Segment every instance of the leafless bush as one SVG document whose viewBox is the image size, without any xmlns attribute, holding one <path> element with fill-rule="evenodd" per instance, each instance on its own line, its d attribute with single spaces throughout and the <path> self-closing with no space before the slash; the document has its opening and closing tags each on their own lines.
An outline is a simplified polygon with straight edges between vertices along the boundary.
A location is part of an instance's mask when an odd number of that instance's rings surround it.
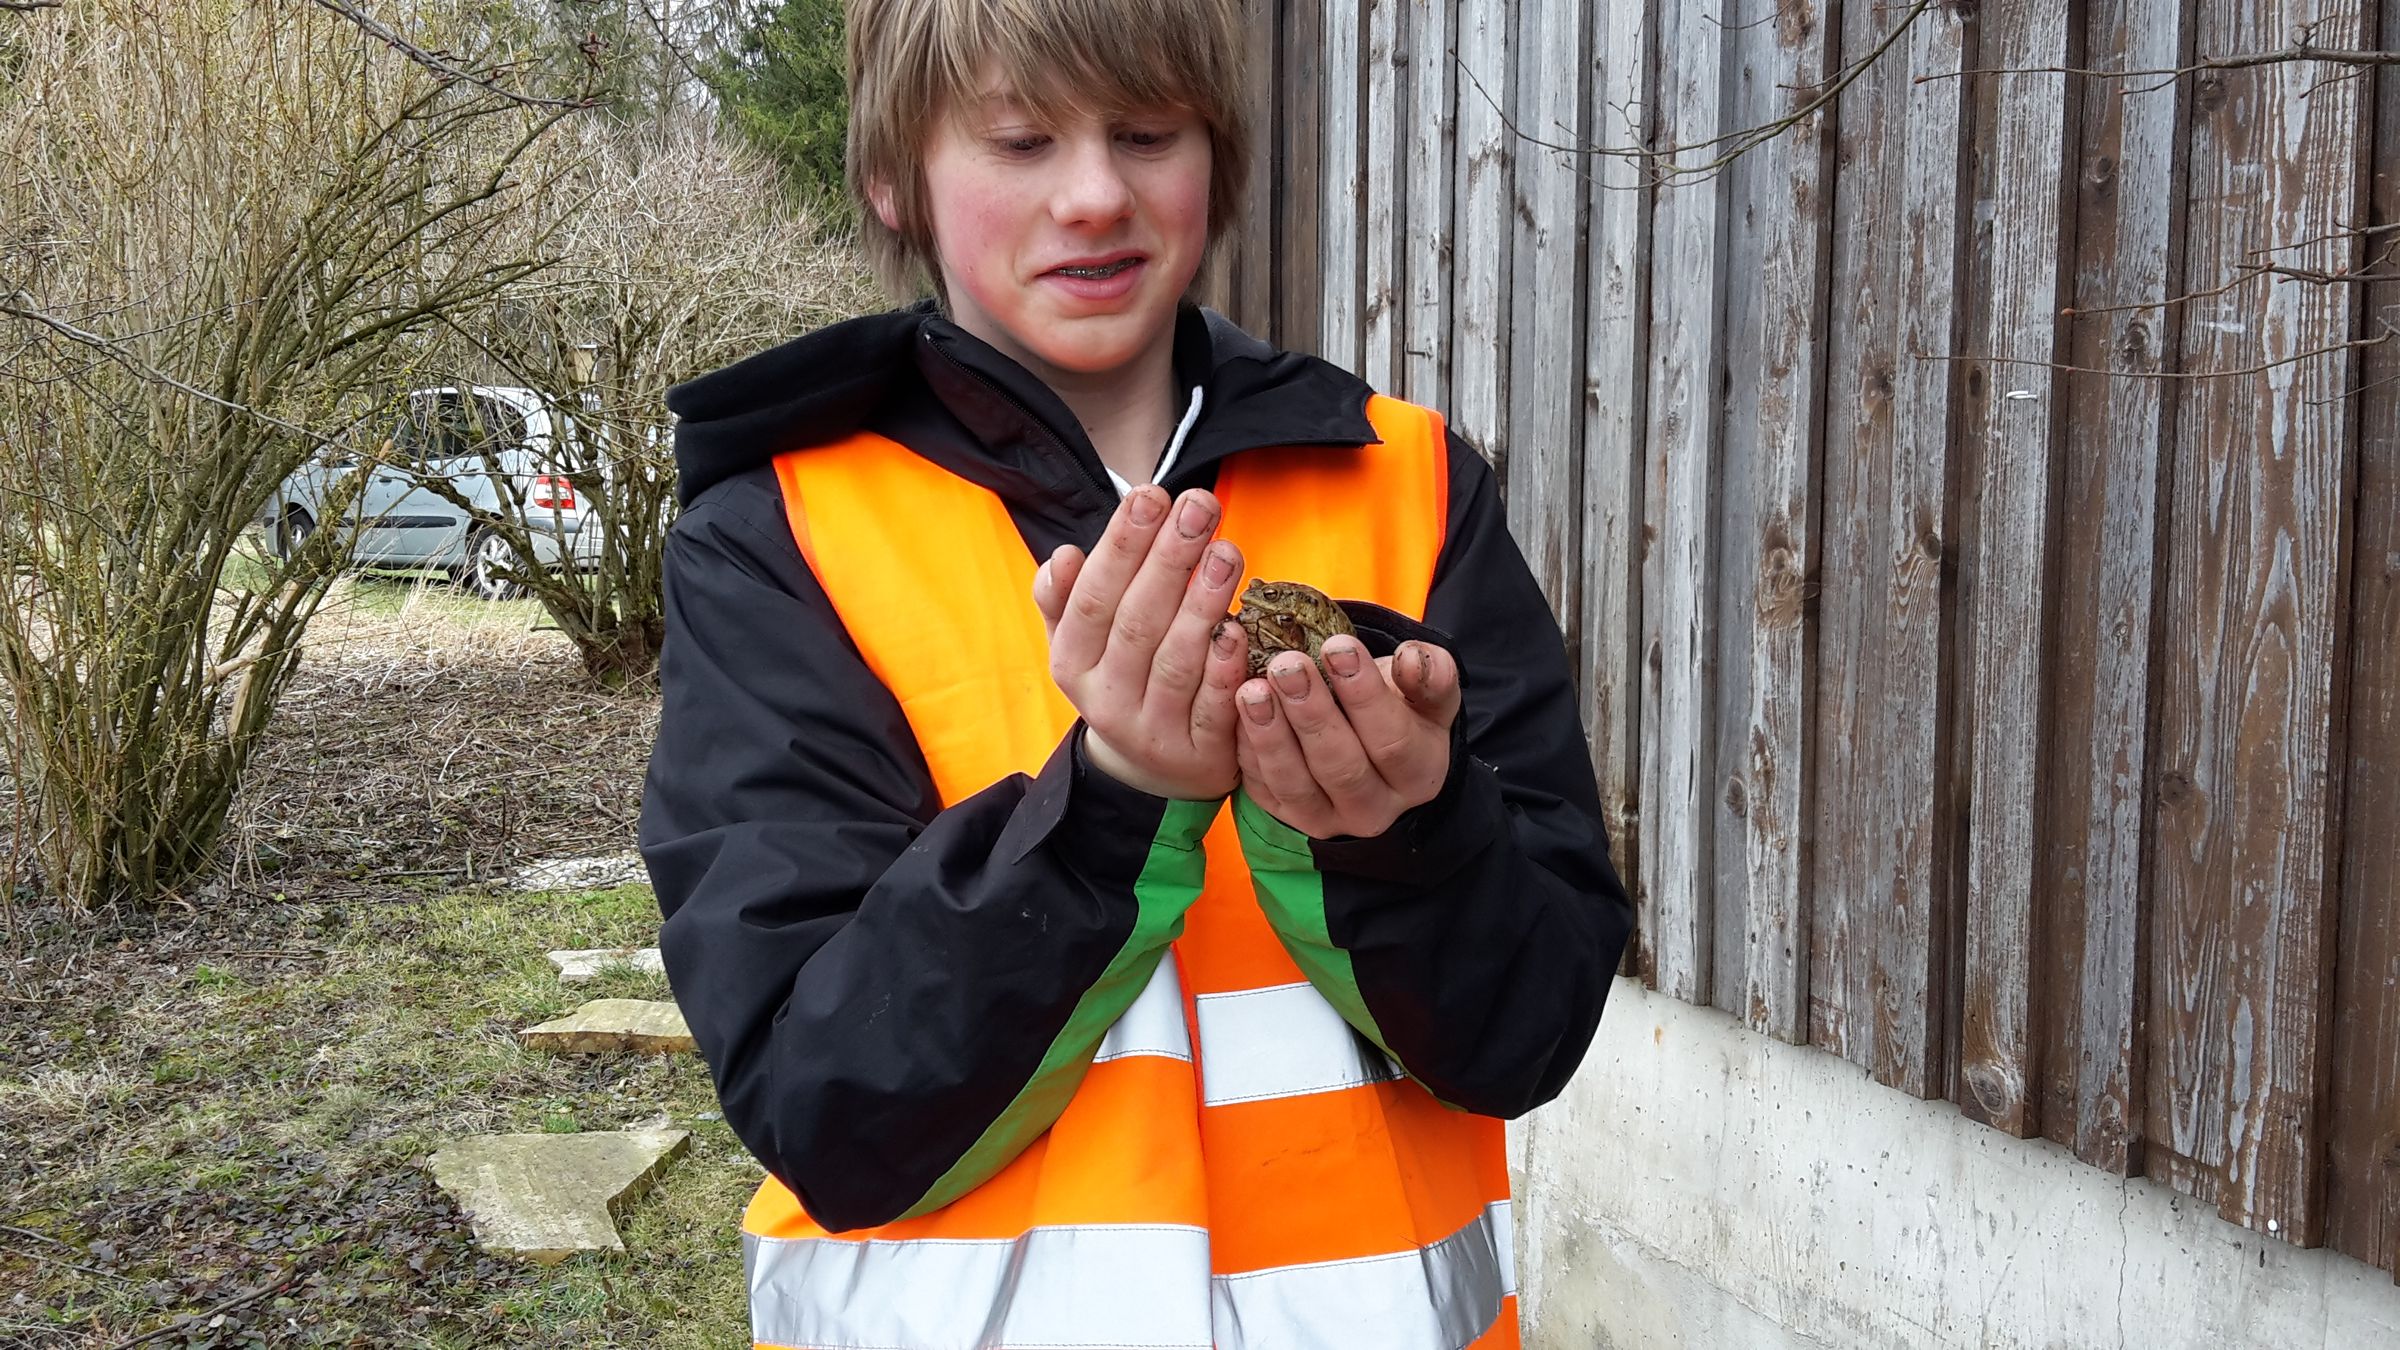
<svg viewBox="0 0 2400 1350">
<path fill-rule="evenodd" d="M 433 0 L 386 36 L 368 32 L 348 6 L 198 0 L 91 0 L 9 25 L 9 78 L 0 82 L 0 627 L 0 684 L 10 701 L 0 739 L 23 814 L 9 847 L 7 896 L 28 853 L 48 890 L 78 912 L 174 892 L 208 865 L 241 774 L 339 559 L 331 532 L 282 561 L 259 556 L 242 538 L 280 481 L 371 402 L 400 343 L 540 270 L 539 236 L 519 219 L 544 188 L 529 178 L 529 153 L 577 101 L 527 99 L 498 76 L 521 67 L 471 0 Z"/>
<path fill-rule="evenodd" d="M 575 644 L 592 679 L 611 688 L 651 673 L 663 631 L 661 565 L 665 535 L 674 513 L 674 468 L 665 396 L 668 387 L 812 327 L 876 307 L 880 296 L 848 239 L 831 239 L 779 190 L 773 168 L 700 120 L 630 125 L 594 119 L 564 129 L 542 152 L 561 166 L 548 214 L 521 222 L 549 241 L 558 265 L 499 291 L 483 308 L 446 319 L 466 364 L 487 363 L 507 381 L 553 397 L 582 429 L 560 466 L 584 512 L 585 567 L 542 567 L 535 537 L 557 519 L 536 500 L 529 508 L 524 482 L 494 471 L 499 506 L 479 506 L 456 485 L 430 484 L 474 515 L 483 538 L 506 547 L 508 581 L 537 598 Z"/>
</svg>

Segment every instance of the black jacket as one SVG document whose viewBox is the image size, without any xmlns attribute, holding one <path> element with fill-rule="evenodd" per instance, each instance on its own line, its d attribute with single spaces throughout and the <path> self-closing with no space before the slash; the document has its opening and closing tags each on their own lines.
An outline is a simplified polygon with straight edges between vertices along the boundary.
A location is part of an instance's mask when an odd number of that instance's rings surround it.
<svg viewBox="0 0 2400 1350">
<path fill-rule="evenodd" d="M 921 309 L 862 318 L 819 331 L 673 390 L 683 512 L 668 541 L 663 717 L 646 784 L 639 839 L 661 905 L 667 973 L 737 1135 L 829 1230 L 882 1224 L 910 1210 L 1012 1108 L 1070 1010 L 1123 944 L 1133 919 L 1132 887 L 1168 804 L 1088 770 L 1069 736 L 1047 766 L 943 809 L 898 705 L 859 657 L 792 539 L 770 460 L 778 453 L 873 428 L 1002 497 L 1033 555 L 1097 541 L 1117 498 L 1076 420 L 1039 380 L 956 326 Z M 1489 466 L 1453 436 L 1449 524 L 1424 617 L 1462 666 L 1464 702 L 1450 782 L 1381 837 L 1314 842 L 1331 938 L 1349 952 L 1360 992 L 1396 1059 L 1445 1103 L 1511 1118 L 1557 1095 L 1585 1052 L 1632 923 L 1629 902 L 1610 860 L 1566 653 L 1555 620 L 1510 537 Z M 1209 485 L 1227 455 L 1268 446 L 1371 442 L 1364 384 L 1320 360 L 1273 350 L 1213 314 L 1187 308 L 1177 325 L 1176 375 L 1207 394 L 1165 489 Z"/>
</svg>

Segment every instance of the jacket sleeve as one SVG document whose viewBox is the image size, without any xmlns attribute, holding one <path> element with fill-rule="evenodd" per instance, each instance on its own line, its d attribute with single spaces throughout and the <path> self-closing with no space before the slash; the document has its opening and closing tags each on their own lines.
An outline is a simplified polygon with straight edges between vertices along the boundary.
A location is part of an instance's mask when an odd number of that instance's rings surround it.
<svg viewBox="0 0 2400 1350">
<path fill-rule="evenodd" d="M 1482 1114 L 1517 1117 L 1563 1091 L 1590 1042 L 1633 923 L 1631 903 L 1611 861 L 1563 635 L 1507 528 L 1493 475 L 1477 453 L 1451 438 L 1452 511 L 1427 606 L 1426 629 L 1383 635 L 1425 637 L 1451 649 L 1464 676 L 1449 777 L 1437 795 L 1375 838 L 1310 839 L 1237 793 L 1234 812 L 1262 907 L 1302 969 L 1336 1008 L 1446 1104 Z"/>
<path fill-rule="evenodd" d="M 792 542 L 771 480 L 748 475 L 709 490 L 681 517 L 668 543 L 662 720 L 646 780 L 639 836 L 665 921 L 660 942 L 673 993 L 713 1074 L 729 1127 L 824 1228 L 838 1231 L 880 1224 L 945 1205 L 1001 1168 L 1055 1120 L 1082 1077 L 1103 1034 L 1139 993 L 1176 934 L 1202 880 L 1201 837 L 1219 806 L 1151 798 L 1085 768 L 1074 731 L 1036 776 L 1014 775 L 944 809 L 897 702 L 866 666 Z"/>
</svg>

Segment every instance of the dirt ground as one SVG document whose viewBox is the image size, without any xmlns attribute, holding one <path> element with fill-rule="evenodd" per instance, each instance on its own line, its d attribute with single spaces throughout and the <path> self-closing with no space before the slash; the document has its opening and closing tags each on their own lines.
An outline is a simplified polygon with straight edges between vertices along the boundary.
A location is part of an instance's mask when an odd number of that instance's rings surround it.
<svg viewBox="0 0 2400 1350">
<path fill-rule="evenodd" d="M 582 684 L 571 652 L 531 603 L 483 604 L 424 582 L 367 577 L 344 580 L 321 619 L 233 820 L 223 873 L 159 910 L 78 927 L 19 898 L 0 971 L 0 1350 L 291 1345 L 700 1347 L 746 1344 L 736 1216 L 760 1172 L 722 1125 L 705 1071 L 694 1058 L 558 1058 L 521 1051 L 514 1032 L 594 997 L 666 997 L 663 981 L 625 972 L 576 989 L 558 982 L 547 949 L 652 944 L 658 915 L 646 887 L 520 894 L 506 880 L 528 862 L 629 851 L 657 708 L 653 693 L 597 694 Z M 481 1131 L 570 1131 L 664 1124 L 694 1131 L 693 1151 L 622 1216 L 630 1253 L 539 1268 L 484 1257 L 422 1163 L 445 1138 Z"/>
</svg>

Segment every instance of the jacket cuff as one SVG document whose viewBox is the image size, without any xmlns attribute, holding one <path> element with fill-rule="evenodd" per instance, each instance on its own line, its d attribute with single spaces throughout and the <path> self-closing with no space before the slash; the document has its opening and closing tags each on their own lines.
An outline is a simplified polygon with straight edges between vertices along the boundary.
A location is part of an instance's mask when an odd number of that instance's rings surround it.
<svg viewBox="0 0 2400 1350">
<path fill-rule="evenodd" d="M 1319 870 L 1420 889 L 1441 883 L 1507 832 L 1507 809 L 1491 766 L 1473 758 L 1466 747 L 1462 718 L 1453 725 L 1449 773 L 1435 797 L 1402 813 L 1381 835 L 1312 840 L 1312 850 Z"/>
<path fill-rule="evenodd" d="M 1091 764 L 1083 747 L 1085 723 L 1076 722 L 1034 780 L 997 843 L 996 852 L 1012 864 L 1050 843 L 1071 851 L 1090 871 L 1112 871 L 1130 877 L 1144 869 L 1152 842 L 1196 848 L 1207 827 L 1189 828 L 1196 811 L 1170 811 L 1170 807 L 1183 805 L 1124 784 Z"/>
</svg>

